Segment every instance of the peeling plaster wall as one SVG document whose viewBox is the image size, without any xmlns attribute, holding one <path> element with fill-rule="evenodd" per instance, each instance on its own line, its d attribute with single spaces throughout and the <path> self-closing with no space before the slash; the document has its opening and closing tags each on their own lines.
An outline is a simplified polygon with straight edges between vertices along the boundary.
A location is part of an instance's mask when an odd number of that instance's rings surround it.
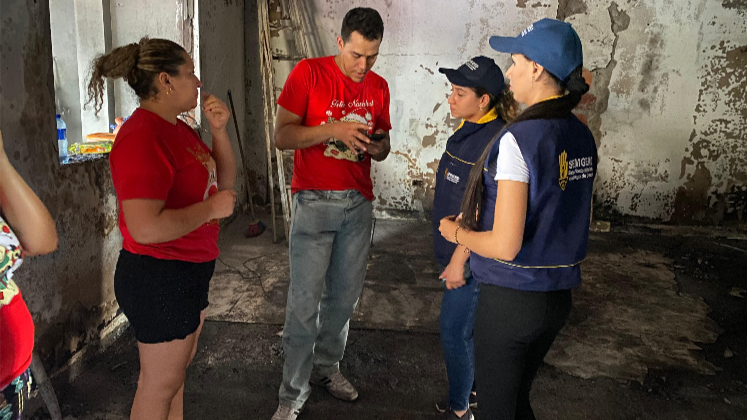
<svg viewBox="0 0 747 420">
<path fill-rule="evenodd" d="M 216 95 L 230 107 L 226 91 L 231 90 L 238 124 L 242 139 L 246 139 L 245 130 L 245 93 L 244 70 L 244 2 L 237 0 L 226 0 L 224 1 L 200 1 L 198 5 L 198 16 L 199 28 L 198 32 L 200 77 L 203 84 L 202 92 Z M 246 202 L 246 193 L 241 193 L 244 189 L 243 167 L 236 137 L 236 132 L 232 118 L 226 127 L 229 137 L 232 141 L 238 167 L 236 188 L 239 193 L 238 200 L 242 203 Z M 207 122 L 203 117 L 202 124 L 206 129 L 201 133 L 203 140 L 210 146 L 212 142 Z"/>
<path fill-rule="evenodd" d="M 747 4 L 730 2 L 650 0 L 617 4 L 609 12 L 614 24 L 625 24 L 615 31 L 615 39 L 607 68 L 599 68 L 600 73 L 607 72 L 610 78 L 606 87 L 608 98 L 599 129 L 600 162 L 597 196 L 606 211 L 669 221 L 680 224 L 713 224 L 742 219 L 747 187 L 745 132 L 747 128 L 747 87 L 745 67 L 747 63 Z M 573 17 L 582 25 L 593 25 L 592 15 Z"/>
<path fill-rule="evenodd" d="M 410 2 L 383 0 L 341 2 L 326 0 L 302 2 L 311 30 L 313 53 L 318 56 L 337 53 L 335 40 L 344 14 L 354 6 L 374 6 L 384 17 L 385 33 L 375 71 L 388 80 L 392 95 L 391 109 L 393 154 L 384 162 L 373 165 L 377 210 L 391 213 L 428 211 L 432 205 L 435 170 L 446 141 L 459 122 L 450 117 L 446 100 L 450 90 L 447 80 L 436 71 L 440 66 L 456 67 L 474 55 L 493 56 L 505 71 L 510 57 L 490 50 L 487 41 L 492 34 L 517 34 L 531 22 L 544 17 L 558 18 L 573 23 L 584 43 L 586 75 L 592 88 L 577 112 L 589 123 L 599 145 L 600 163 L 596 188 L 597 214 L 604 217 L 626 215 L 685 224 L 709 224 L 740 220 L 747 197 L 745 129 L 747 115 L 745 69 L 747 50 L 746 2 L 705 0 L 588 1 L 582 0 L 491 0 Z M 287 75 L 278 70 L 280 83 Z"/>
<path fill-rule="evenodd" d="M 56 135 L 49 6 L 47 2 L 31 2 L 23 0 L 3 0 L 0 7 L 0 121 L 6 152 L 14 166 L 46 205 L 55 221 L 59 236 L 59 249 L 50 256 L 28 258 L 15 276 L 36 324 L 36 347 L 48 366 L 58 366 L 84 344 L 96 338 L 100 329 L 114 317 L 117 310 L 113 290 L 113 271 L 122 240 L 117 227 L 116 201 L 108 169 L 108 161 L 104 159 L 83 164 L 59 166 L 55 149 Z"/>
</svg>

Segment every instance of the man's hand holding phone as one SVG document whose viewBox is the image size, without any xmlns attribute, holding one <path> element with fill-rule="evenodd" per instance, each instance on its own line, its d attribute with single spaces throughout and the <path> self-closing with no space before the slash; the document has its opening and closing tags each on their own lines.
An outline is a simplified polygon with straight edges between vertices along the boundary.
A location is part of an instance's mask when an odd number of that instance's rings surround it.
<svg viewBox="0 0 747 420">
<path fill-rule="evenodd" d="M 390 148 L 390 139 L 388 133 L 383 130 L 379 129 L 375 133 L 371 134 L 367 134 L 368 138 L 372 141 L 368 144 L 367 151 L 371 155 L 374 160 L 383 160 L 386 156 Z"/>
</svg>

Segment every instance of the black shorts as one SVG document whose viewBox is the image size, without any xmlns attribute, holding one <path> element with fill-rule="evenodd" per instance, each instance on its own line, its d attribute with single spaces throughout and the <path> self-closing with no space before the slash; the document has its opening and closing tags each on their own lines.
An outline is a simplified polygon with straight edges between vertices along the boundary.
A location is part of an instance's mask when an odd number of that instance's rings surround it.
<svg viewBox="0 0 747 420">
<path fill-rule="evenodd" d="M 134 254 L 122 249 L 116 267 L 114 279 L 115 295 L 120 307 L 132 326 L 137 340 L 142 343 L 152 344 L 167 342 L 178 339 L 183 339 L 196 331 L 200 323 L 200 314 L 208 305 L 209 283 L 214 272 L 215 260 L 203 263 L 197 263 L 175 260 L 165 260 L 143 255 Z"/>
</svg>

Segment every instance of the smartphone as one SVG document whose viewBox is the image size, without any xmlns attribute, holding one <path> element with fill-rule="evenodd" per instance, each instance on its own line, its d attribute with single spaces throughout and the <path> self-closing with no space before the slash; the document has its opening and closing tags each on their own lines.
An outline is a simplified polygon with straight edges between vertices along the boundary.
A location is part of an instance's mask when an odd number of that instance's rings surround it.
<svg viewBox="0 0 747 420">
<path fill-rule="evenodd" d="M 373 134 L 367 134 L 370 140 L 374 141 L 378 141 L 377 142 L 382 140 L 386 137 L 386 133 L 375 133 Z"/>
</svg>

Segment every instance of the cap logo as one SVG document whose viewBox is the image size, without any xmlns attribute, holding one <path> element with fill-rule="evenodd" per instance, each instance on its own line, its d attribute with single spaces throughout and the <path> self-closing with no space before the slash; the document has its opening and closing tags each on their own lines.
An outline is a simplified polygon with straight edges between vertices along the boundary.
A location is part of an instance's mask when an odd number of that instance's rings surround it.
<svg viewBox="0 0 747 420">
<path fill-rule="evenodd" d="M 530 24 L 525 30 L 521 32 L 520 36 L 523 37 L 534 29 L 533 24 Z"/>
<path fill-rule="evenodd" d="M 479 65 L 472 60 L 470 60 L 464 64 L 472 71 L 474 71 L 478 69 L 479 67 Z"/>
</svg>

